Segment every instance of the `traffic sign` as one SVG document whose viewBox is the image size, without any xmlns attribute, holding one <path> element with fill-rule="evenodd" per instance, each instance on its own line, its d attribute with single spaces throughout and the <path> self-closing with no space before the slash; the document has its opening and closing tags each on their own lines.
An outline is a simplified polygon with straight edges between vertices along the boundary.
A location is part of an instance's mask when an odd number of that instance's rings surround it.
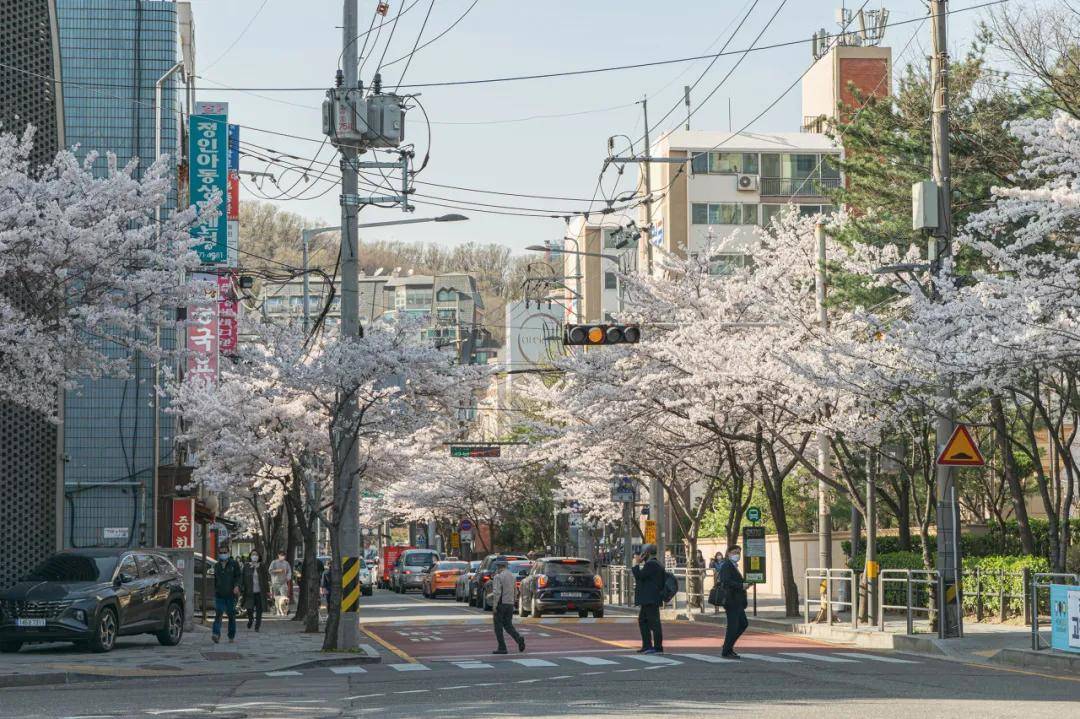
<svg viewBox="0 0 1080 719">
<path fill-rule="evenodd" d="M 646 520 L 645 522 L 644 539 L 645 543 L 650 544 L 656 544 L 656 520 Z"/>
<path fill-rule="evenodd" d="M 761 520 L 761 508 L 754 506 L 748 508 L 746 514 L 747 518 L 750 522 L 757 523 Z"/>
<path fill-rule="evenodd" d="M 623 475 L 617 475 L 611 479 L 611 501 L 618 503 L 631 503 L 635 501 L 636 497 L 635 483 L 632 477 Z"/>
<path fill-rule="evenodd" d="M 983 466 L 986 462 L 966 426 L 959 423 L 937 459 L 937 464 L 947 466 Z"/>
<path fill-rule="evenodd" d="M 457 532 L 451 532 L 450 543 L 451 548 L 456 549 L 460 549 L 460 534 Z"/>
<path fill-rule="evenodd" d="M 450 447 L 450 456 L 457 458 L 496 458 L 501 456 L 501 447 L 497 445 L 483 444 L 452 444 Z"/>
<path fill-rule="evenodd" d="M 473 528 L 473 524 L 470 519 L 465 519 L 460 520 L 459 525 L 459 530 L 463 532 L 470 532 Z"/>
</svg>

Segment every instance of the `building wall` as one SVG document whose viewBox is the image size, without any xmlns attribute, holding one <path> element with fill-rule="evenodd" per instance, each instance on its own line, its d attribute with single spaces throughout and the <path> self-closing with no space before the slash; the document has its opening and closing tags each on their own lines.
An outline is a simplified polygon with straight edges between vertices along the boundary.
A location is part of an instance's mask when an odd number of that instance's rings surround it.
<svg viewBox="0 0 1080 719">
<path fill-rule="evenodd" d="M 57 548 L 58 446 L 58 427 L 39 414 L 8 403 L 0 403 L 0 576 L 0 589 L 9 586 Z M 31 165 L 37 167 L 49 162 L 63 145 L 62 86 L 53 79 L 61 77 L 55 29 L 55 8 L 52 0 L 0 0 L 0 117 L 3 131 L 21 134 L 29 124 L 36 128 Z"/>
<path fill-rule="evenodd" d="M 60 55 L 66 90 L 64 112 L 66 140 L 81 158 L 92 152 L 99 153 L 91 168 L 97 177 L 109 172 L 108 152 L 115 153 L 118 168 L 137 159 L 136 177 L 155 161 L 155 82 L 175 64 L 178 54 L 176 6 L 173 2 L 138 0 L 57 0 Z M 130 360 L 132 379 L 83 380 L 65 397 L 64 542 L 69 547 L 154 545 L 154 367 L 144 358 L 115 345 L 105 351 Z M 176 78 L 164 86 L 162 108 L 162 148 L 166 153 L 178 145 L 176 120 Z M 160 462 L 171 462 L 173 443 L 173 418 L 161 409 L 158 415 Z M 163 332 L 163 344 L 169 348 L 176 341 L 170 329 Z M 175 206 L 175 195 L 171 193 L 166 212 Z"/>
<path fill-rule="evenodd" d="M 863 97 L 871 96 L 882 97 L 891 94 L 892 51 L 886 47 L 836 46 L 824 57 L 814 64 L 803 80 L 802 89 L 802 109 L 804 125 L 818 117 L 835 118 L 840 104 L 856 109 L 860 103 L 856 100 L 851 88 L 855 87 Z"/>
</svg>

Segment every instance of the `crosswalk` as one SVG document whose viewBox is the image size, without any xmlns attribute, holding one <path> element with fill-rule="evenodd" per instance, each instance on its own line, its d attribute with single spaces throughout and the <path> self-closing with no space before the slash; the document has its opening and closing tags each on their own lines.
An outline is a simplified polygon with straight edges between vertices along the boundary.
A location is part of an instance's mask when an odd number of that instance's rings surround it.
<svg viewBox="0 0 1080 719">
<path fill-rule="evenodd" d="M 503 670 L 507 667 L 534 669 L 547 669 L 573 667 L 598 668 L 614 671 L 631 671 L 642 668 L 659 668 L 690 664 L 730 665 L 759 663 L 783 665 L 800 664 L 855 664 L 859 663 L 918 664 L 917 660 L 872 653 L 848 651 L 838 652 L 783 651 L 770 653 L 740 652 L 741 659 L 729 659 L 716 654 L 688 652 L 670 652 L 663 654 L 609 654 L 604 656 L 574 655 L 541 658 L 535 657 L 522 657 L 488 661 L 477 659 L 468 659 L 399 663 L 361 666 L 353 665 L 329 667 L 329 671 L 338 675 L 356 675 L 376 671 L 386 671 L 404 673 L 451 669 L 467 672 L 479 670 L 489 672 Z M 303 675 L 303 671 L 285 670 L 264 672 L 268 677 L 289 677 Z"/>
</svg>

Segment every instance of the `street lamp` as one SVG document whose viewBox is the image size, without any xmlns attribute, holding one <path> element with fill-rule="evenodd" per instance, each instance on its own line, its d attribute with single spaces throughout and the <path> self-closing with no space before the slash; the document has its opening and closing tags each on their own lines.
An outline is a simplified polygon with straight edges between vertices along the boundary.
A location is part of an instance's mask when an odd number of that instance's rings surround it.
<svg viewBox="0 0 1080 719">
<path fill-rule="evenodd" d="M 341 226 L 329 226 L 301 230 L 302 247 L 303 293 L 303 327 L 306 333 L 309 329 L 310 319 L 308 266 L 309 262 L 309 246 L 311 238 L 323 233 L 340 231 Z M 449 222 L 468 221 L 468 217 L 460 214 L 452 213 L 436 217 L 426 218 L 414 218 L 361 224 L 357 225 L 357 229 L 435 222 Z"/>
</svg>

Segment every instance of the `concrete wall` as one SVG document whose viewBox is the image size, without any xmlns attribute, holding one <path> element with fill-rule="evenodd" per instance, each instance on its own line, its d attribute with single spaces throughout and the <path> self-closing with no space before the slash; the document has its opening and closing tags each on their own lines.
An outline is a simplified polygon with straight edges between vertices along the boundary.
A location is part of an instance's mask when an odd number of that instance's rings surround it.
<svg viewBox="0 0 1080 719">
<path fill-rule="evenodd" d="M 791 539 L 792 562 L 796 583 L 799 588 L 800 600 L 804 589 L 805 569 L 818 566 L 818 543 L 816 534 L 792 534 Z M 767 582 L 759 586 L 759 593 L 782 595 L 782 578 L 779 543 L 775 534 L 766 535 L 766 573 Z M 832 568 L 845 568 L 846 557 L 841 547 L 841 542 L 848 537 L 846 533 L 833 532 Z M 726 548 L 726 541 L 722 538 L 708 538 L 699 541 L 698 546 L 708 561 L 717 550 L 723 552 Z"/>
</svg>

